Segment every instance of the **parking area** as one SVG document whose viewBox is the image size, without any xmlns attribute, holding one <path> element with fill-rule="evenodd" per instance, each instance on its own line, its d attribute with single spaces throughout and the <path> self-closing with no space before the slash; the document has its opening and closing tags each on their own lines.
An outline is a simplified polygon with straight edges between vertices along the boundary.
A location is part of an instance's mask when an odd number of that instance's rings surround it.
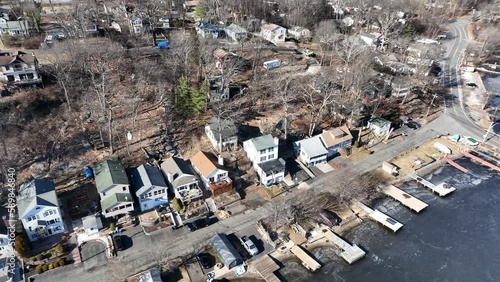
<svg viewBox="0 0 500 282">
<path fill-rule="evenodd" d="M 105 244 L 99 241 L 91 241 L 84 243 L 81 247 L 81 253 L 83 265 L 85 270 L 91 270 L 98 267 L 106 264 L 107 262 L 106 252 L 106 248 Z"/>
<path fill-rule="evenodd" d="M 247 260 L 254 260 L 260 257 L 273 251 L 273 248 L 263 240 L 257 230 L 255 225 L 252 225 L 244 229 L 238 231 L 232 234 L 228 235 L 229 239 L 236 248 L 243 258 Z M 245 236 L 248 238 L 254 243 L 257 248 L 259 252 L 257 255 L 251 256 L 248 252 L 242 245 L 239 238 Z"/>
</svg>

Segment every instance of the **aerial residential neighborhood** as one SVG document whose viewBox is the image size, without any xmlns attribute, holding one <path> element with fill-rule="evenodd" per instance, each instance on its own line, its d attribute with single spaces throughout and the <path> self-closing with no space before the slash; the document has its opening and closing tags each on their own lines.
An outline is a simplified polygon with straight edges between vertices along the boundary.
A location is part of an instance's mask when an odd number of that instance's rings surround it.
<svg viewBox="0 0 500 282">
<path fill-rule="evenodd" d="M 0 3 L 0 195 L 0 281 L 54 282 L 114 281 L 143 282 L 178 281 L 495 281 L 500 280 L 495 254 L 499 251 L 495 220 L 500 179 L 500 69 L 500 3 L 495 0 L 452 0 L 448 2 L 415 0 L 337 1 L 150 0 L 102 1 L 66 0 L 17 1 L 7 0 Z"/>
</svg>

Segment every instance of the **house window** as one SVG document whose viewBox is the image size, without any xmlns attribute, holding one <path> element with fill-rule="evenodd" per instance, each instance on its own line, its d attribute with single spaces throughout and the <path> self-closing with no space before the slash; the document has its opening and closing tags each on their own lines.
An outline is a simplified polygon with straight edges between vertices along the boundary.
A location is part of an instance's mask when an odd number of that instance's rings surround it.
<svg viewBox="0 0 500 282">
<path fill-rule="evenodd" d="M 154 191 L 154 196 L 158 195 L 158 192 L 160 191 Z"/>
<path fill-rule="evenodd" d="M 260 150 L 260 154 L 265 154 L 266 153 L 266 149 L 262 149 L 264 150 Z"/>
<path fill-rule="evenodd" d="M 268 158 L 269 160 L 274 159 L 274 154 L 272 154 L 268 156 Z"/>
<path fill-rule="evenodd" d="M 274 148 L 268 148 L 268 153 L 275 151 L 274 150 Z"/>
<path fill-rule="evenodd" d="M 102 192 L 102 196 L 106 196 L 106 193 L 104 192 Z"/>
<path fill-rule="evenodd" d="M 126 191 L 126 187 L 123 187 L 123 191 Z"/>
<path fill-rule="evenodd" d="M 262 156 L 260 159 L 261 163 L 262 162 L 266 160 L 266 156 Z"/>
</svg>

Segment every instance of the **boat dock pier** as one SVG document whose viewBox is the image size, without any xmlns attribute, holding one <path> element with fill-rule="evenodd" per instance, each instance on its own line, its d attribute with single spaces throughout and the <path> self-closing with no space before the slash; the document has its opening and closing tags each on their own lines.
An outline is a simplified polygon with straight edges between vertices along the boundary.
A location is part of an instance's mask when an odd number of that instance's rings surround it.
<svg viewBox="0 0 500 282">
<path fill-rule="evenodd" d="M 309 270 L 313 272 L 317 271 L 321 268 L 321 264 L 319 263 L 312 257 L 307 253 L 298 245 L 291 241 L 290 241 L 286 243 L 285 242 L 285 246 L 290 249 L 290 252 L 300 259 L 303 265 Z"/>
<path fill-rule="evenodd" d="M 266 282 L 280 282 L 280 280 L 276 275 L 274 272 L 280 269 L 279 265 L 268 255 L 265 255 L 257 260 L 252 264 L 253 266 Z"/>
<path fill-rule="evenodd" d="M 408 176 L 424 186 L 430 189 L 433 193 L 437 193 L 439 196 L 443 197 L 456 190 L 456 188 L 452 187 L 445 183 L 442 183 L 438 185 L 435 185 L 419 176 L 411 172 Z"/>
<path fill-rule="evenodd" d="M 394 232 L 397 232 L 404 225 L 399 222 L 385 214 L 376 209 L 374 210 L 360 202 L 358 202 L 357 205 L 359 207 L 366 212 L 367 212 L 369 217 L 380 223 Z"/>
<path fill-rule="evenodd" d="M 493 169 L 497 171 L 500 171 L 500 167 L 499 167 L 484 160 L 474 155 L 465 150 L 460 151 L 466 156 L 473 160 L 478 162 Z"/>
<path fill-rule="evenodd" d="M 338 247 L 344 251 L 339 255 L 350 264 L 351 264 L 357 261 L 363 257 L 364 257 L 366 253 L 359 247 L 355 244 L 351 245 L 345 241 L 336 234 L 331 231 L 331 230 L 327 229 L 326 232 L 325 237 Z"/>
<path fill-rule="evenodd" d="M 424 209 L 428 206 L 428 204 L 401 190 L 393 185 L 387 185 L 379 188 L 380 191 L 385 194 L 400 202 L 401 204 L 418 213 Z"/>
</svg>

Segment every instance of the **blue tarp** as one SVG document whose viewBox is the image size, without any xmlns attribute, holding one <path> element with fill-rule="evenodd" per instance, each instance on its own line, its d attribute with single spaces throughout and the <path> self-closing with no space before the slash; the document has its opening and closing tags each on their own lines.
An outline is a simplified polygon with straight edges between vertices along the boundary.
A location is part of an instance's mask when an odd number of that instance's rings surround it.
<svg viewBox="0 0 500 282">
<path fill-rule="evenodd" d="M 170 43 L 167 41 L 162 41 L 158 43 L 157 48 L 160 49 L 169 49 L 170 47 Z"/>
<path fill-rule="evenodd" d="M 88 178 L 93 178 L 93 172 L 92 168 L 88 167 L 86 167 L 85 170 L 85 177 Z"/>
</svg>

